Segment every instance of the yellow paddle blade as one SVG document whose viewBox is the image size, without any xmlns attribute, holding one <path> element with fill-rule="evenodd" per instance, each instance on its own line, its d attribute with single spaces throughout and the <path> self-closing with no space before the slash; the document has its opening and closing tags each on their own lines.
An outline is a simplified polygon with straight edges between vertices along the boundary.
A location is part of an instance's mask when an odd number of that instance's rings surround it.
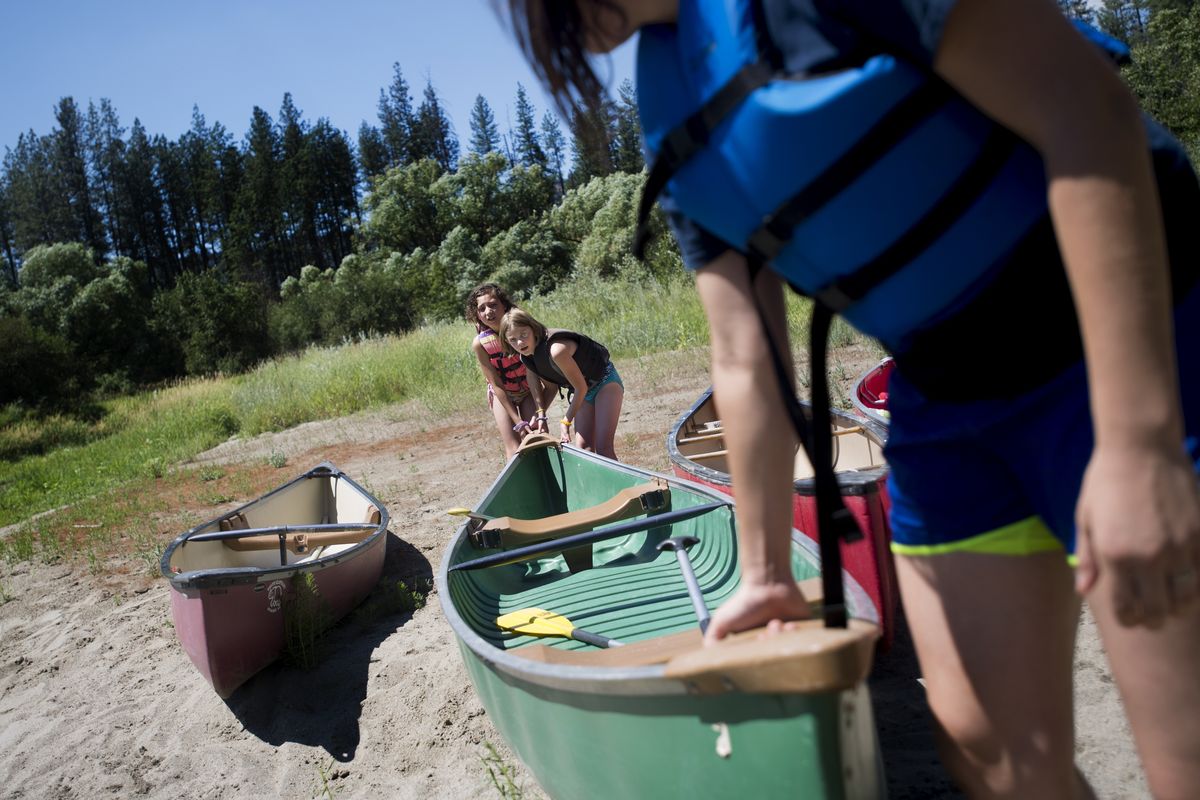
<svg viewBox="0 0 1200 800">
<path fill-rule="evenodd" d="M 454 508 L 447 509 L 446 513 L 450 515 L 463 516 L 470 516 L 472 512 L 469 508 L 456 507 Z"/>
<path fill-rule="evenodd" d="M 502 630 L 534 636 L 558 636 L 570 638 L 575 625 L 563 615 L 537 608 L 526 608 L 497 617 L 496 624 Z"/>
</svg>

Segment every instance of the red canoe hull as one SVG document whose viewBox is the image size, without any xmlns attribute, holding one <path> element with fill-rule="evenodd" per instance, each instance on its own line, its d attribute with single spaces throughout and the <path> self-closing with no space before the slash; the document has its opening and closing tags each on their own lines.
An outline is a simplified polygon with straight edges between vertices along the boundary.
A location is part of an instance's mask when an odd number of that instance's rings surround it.
<svg viewBox="0 0 1200 800">
<path fill-rule="evenodd" d="M 844 503 L 855 519 L 864 535 L 859 541 L 849 543 L 843 542 L 840 547 L 844 570 L 863 587 L 877 610 L 882 631 L 881 648 L 887 649 L 893 640 L 898 603 L 898 593 L 893 558 L 890 550 L 891 538 L 888 516 L 890 505 L 886 485 L 887 467 L 838 473 Z M 668 438 L 668 449 L 674 473 L 680 477 L 705 485 L 727 494 L 733 495 L 730 476 L 726 472 L 708 467 L 683 455 L 677 444 L 688 421 L 710 398 L 711 390 L 703 395 L 677 422 Z M 796 480 L 793 501 L 793 526 L 816 542 L 817 522 L 815 490 L 813 480 Z M 855 425 L 864 422 L 835 410 L 832 415 L 844 425 Z M 871 426 L 868 431 L 881 446 L 887 434 L 881 428 Z"/>
</svg>

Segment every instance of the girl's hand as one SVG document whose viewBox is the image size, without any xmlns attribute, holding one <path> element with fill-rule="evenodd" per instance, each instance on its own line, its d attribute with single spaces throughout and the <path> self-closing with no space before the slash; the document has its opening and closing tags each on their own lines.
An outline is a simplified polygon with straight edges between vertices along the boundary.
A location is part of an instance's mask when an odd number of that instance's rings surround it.
<svg viewBox="0 0 1200 800">
<path fill-rule="evenodd" d="M 530 424 L 531 432 L 535 432 L 548 433 L 548 424 L 547 417 L 543 414 L 539 415 L 536 415 L 531 419 Z"/>
<path fill-rule="evenodd" d="M 570 444 L 572 439 L 571 434 L 571 422 L 564 418 L 560 423 L 561 429 L 560 441 L 564 444 Z"/>
<path fill-rule="evenodd" d="M 1184 612 L 1200 599 L 1200 491 L 1195 470 L 1178 444 L 1123 448 L 1096 449 L 1086 470 L 1076 512 L 1078 566 L 1075 587 L 1083 595 L 1099 590 L 1111 600 L 1119 623 L 1128 626 L 1159 627 L 1167 617 Z"/>
<path fill-rule="evenodd" d="M 704 638 L 705 644 L 712 644 L 729 634 L 764 626 L 774 629 L 787 627 L 784 622 L 810 618 L 812 614 L 809 606 L 793 580 L 755 584 L 744 579 L 732 597 L 722 605 L 712 617 Z"/>
<path fill-rule="evenodd" d="M 529 422 L 522 419 L 517 422 L 513 427 L 513 431 L 518 437 L 523 438 L 528 435 L 532 430 Z"/>
</svg>

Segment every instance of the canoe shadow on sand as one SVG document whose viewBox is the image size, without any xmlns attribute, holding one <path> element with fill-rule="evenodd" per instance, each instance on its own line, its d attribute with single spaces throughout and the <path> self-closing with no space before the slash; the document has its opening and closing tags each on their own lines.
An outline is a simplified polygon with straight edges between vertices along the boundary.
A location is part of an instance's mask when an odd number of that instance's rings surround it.
<svg viewBox="0 0 1200 800">
<path fill-rule="evenodd" d="M 315 668 L 307 671 L 289 663 L 286 654 L 240 687 L 225 702 L 247 731 L 266 743 L 277 746 L 287 742 L 323 747 L 338 762 L 352 761 L 360 740 L 359 720 L 366 695 L 372 656 L 379 644 L 412 619 L 412 611 L 400 611 L 393 601 L 397 580 L 426 593 L 432 581 L 432 566 L 420 551 L 388 531 L 382 578 L 362 604 L 329 630 L 320 642 L 320 658 Z"/>
</svg>

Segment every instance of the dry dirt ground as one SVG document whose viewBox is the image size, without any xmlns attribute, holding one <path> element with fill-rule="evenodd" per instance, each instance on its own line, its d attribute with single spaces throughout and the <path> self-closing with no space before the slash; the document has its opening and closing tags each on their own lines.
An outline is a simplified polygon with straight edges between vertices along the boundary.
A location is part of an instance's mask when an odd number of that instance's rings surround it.
<svg viewBox="0 0 1200 800">
<path fill-rule="evenodd" d="M 525 797 L 541 796 L 534 779 L 506 748 L 471 688 L 436 595 L 414 613 L 351 616 L 328 635 L 328 657 L 312 672 L 279 663 L 260 673 L 226 702 L 218 698 L 188 661 L 171 629 L 168 585 L 136 565 L 96 575 L 76 558 L 0 566 L 0 586 L 8 600 L 0 606 L 0 798 L 148 797 L 161 798 L 315 797 L 469 798 L 500 797 L 484 760 L 493 751 Z M 392 513 L 385 577 L 417 584 L 432 577 L 456 523 L 443 510 L 479 501 L 501 468 L 503 457 L 480 391 L 479 409 L 441 418 L 413 405 L 396 406 L 219 446 L 178 471 L 194 483 L 199 470 L 239 476 L 254 493 L 216 502 L 194 493 L 155 491 L 153 481 L 136 501 L 147 508 L 163 545 L 181 530 L 182 513 L 194 522 L 211 517 L 324 460 L 332 461 L 374 493 Z M 957 797 L 938 765 L 916 662 L 904 634 L 877 666 L 871 681 L 891 792 L 893 798 Z M 698 350 L 618 363 L 628 389 L 616 444 L 621 459 L 657 471 L 669 471 L 664 439 L 671 425 L 707 385 L 706 354 Z M 1078 761 L 1103 797 L 1124 798 L 1146 796 L 1120 707 L 1091 622 L 1084 618 L 1077 655 Z M 840 350 L 834 372 L 844 392 L 875 355 L 861 349 Z M 286 455 L 285 468 L 267 465 Z"/>
</svg>

